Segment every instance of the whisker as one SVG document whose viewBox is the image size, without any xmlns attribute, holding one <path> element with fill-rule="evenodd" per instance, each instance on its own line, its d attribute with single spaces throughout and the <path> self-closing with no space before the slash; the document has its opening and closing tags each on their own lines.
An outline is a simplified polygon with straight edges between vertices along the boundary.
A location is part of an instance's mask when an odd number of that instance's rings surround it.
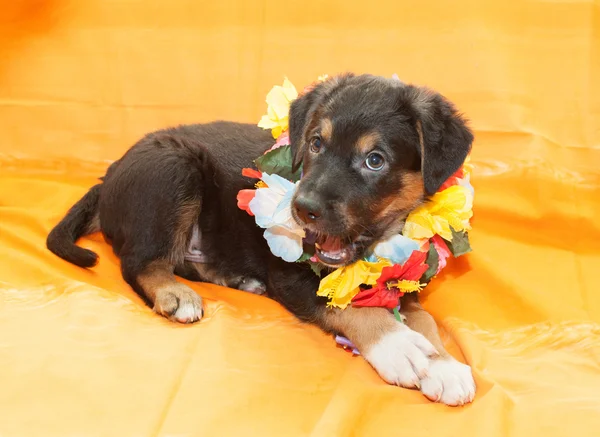
<svg viewBox="0 0 600 437">
<path fill-rule="evenodd" d="M 359 228 L 363 231 L 369 235 L 367 236 L 374 237 L 374 234 L 372 230 L 364 225 L 360 224 L 358 224 Z"/>
</svg>

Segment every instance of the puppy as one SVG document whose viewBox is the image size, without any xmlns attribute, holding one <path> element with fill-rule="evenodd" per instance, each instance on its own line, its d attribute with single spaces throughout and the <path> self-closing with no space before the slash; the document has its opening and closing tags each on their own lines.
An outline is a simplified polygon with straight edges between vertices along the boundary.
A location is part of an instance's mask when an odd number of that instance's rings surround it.
<svg viewBox="0 0 600 437">
<path fill-rule="evenodd" d="M 197 322 L 203 315 L 201 297 L 176 279 L 176 275 L 267 295 L 278 301 L 302 321 L 318 325 L 322 330 L 347 337 L 386 382 L 408 388 L 419 388 L 427 398 L 453 406 L 471 402 L 476 391 L 470 368 L 454 360 L 445 350 L 432 317 L 420 305 L 417 298 L 407 294 L 402 303 L 403 325 L 387 309 L 349 307 L 344 310 L 327 309 L 325 299 L 316 295 L 320 279 L 304 263 L 288 263 L 272 255 L 254 219 L 236 206 L 238 190 L 253 188 L 253 181 L 240 173 L 274 143 L 270 133 L 250 124 L 218 122 L 203 125 L 190 125 L 157 131 L 144 137 L 108 168 L 106 175 L 79 200 L 48 236 L 47 247 L 61 258 L 82 267 L 93 267 L 98 255 L 74 244 L 80 237 L 100 230 L 120 259 L 123 278 L 157 313 L 180 323 Z M 330 270 L 363 258 L 367 250 L 379 241 L 401 232 L 407 214 L 427 199 L 460 167 L 471 149 L 473 135 L 452 104 L 436 92 L 375 76 L 346 74 L 320 83 L 292 103 L 289 116 L 289 130 L 294 167 L 303 166 L 303 176 L 293 199 L 293 216 L 306 230 L 317 236 L 316 257 Z"/>
</svg>

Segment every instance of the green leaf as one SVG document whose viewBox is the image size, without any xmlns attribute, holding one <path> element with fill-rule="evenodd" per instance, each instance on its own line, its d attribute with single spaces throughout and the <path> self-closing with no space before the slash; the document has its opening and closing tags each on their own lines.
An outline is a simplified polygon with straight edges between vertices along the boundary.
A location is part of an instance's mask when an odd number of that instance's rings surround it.
<svg viewBox="0 0 600 437">
<path fill-rule="evenodd" d="M 319 263 L 309 262 L 308 263 L 312 271 L 319 277 L 321 276 L 321 272 L 324 268 L 324 266 Z"/>
<path fill-rule="evenodd" d="M 401 323 L 404 323 L 400 314 L 397 307 L 393 308 L 393 313 L 397 321 Z"/>
<path fill-rule="evenodd" d="M 463 255 L 472 251 L 469 240 L 467 231 L 460 232 L 456 232 L 451 226 L 452 236 L 452 241 L 446 241 L 447 245 L 454 257 L 458 257 Z"/>
<path fill-rule="evenodd" d="M 300 179 L 301 171 L 300 167 L 296 172 L 292 172 L 292 157 L 291 146 L 287 145 L 288 146 L 283 146 L 269 152 L 261 156 L 255 160 L 255 164 L 260 171 L 270 174 L 276 174 L 295 183 Z"/>
<path fill-rule="evenodd" d="M 420 280 L 421 283 L 428 283 L 431 279 L 436 273 L 438 269 L 439 263 L 439 256 L 435 247 L 433 243 L 430 244 L 426 260 L 425 262 L 429 267 L 423 275 Z"/>
<path fill-rule="evenodd" d="M 296 262 L 299 262 L 297 263 L 308 261 L 311 257 L 312 256 L 308 253 L 304 252 L 302 255 Z"/>
</svg>

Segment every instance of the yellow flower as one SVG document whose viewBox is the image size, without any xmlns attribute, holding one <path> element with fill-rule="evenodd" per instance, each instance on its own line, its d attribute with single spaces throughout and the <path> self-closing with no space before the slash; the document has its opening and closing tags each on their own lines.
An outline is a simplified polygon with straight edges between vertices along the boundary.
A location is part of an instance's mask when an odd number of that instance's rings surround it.
<svg viewBox="0 0 600 437">
<path fill-rule="evenodd" d="M 329 298 L 328 306 L 344 309 L 359 291 L 360 284 L 374 285 L 381 274 L 383 268 L 391 265 L 390 261 L 380 260 L 376 262 L 370 262 L 361 260 L 351 265 L 339 268 L 321 280 L 317 295 L 323 297 Z"/>
<path fill-rule="evenodd" d="M 448 241 L 452 241 L 452 233 L 450 227 L 459 232 L 470 229 L 469 221 L 472 216 L 473 197 L 471 191 L 467 188 L 461 185 L 455 185 L 435 194 L 430 201 L 414 210 L 407 218 L 405 226 L 403 230 L 403 235 L 412 239 L 428 239 L 437 234 Z"/>
<path fill-rule="evenodd" d="M 264 129 L 271 129 L 273 137 L 276 139 L 288 128 L 288 116 L 290 103 L 297 98 L 298 94 L 296 88 L 286 77 L 282 86 L 274 86 L 267 95 L 266 100 L 268 106 L 267 115 L 263 116 L 258 124 L 258 126 Z"/>
</svg>

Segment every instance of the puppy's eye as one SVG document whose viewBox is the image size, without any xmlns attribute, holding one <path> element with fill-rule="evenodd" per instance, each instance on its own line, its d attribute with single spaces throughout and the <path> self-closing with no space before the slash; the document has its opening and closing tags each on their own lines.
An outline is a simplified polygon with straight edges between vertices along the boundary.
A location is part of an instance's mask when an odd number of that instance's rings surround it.
<svg viewBox="0 0 600 437">
<path fill-rule="evenodd" d="M 378 171 L 382 169 L 385 163 L 385 161 L 382 155 L 378 153 L 372 153 L 367 156 L 367 157 L 365 161 L 365 164 L 368 169 L 374 171 Z"/>
<path fill-rule="evenodd" d="M 311 140 L 310 145 L 310 151 L 314 153 L 318 153 L 320 151 L 321 147 L 321 141 L 320 137 L 315 137 Z"/>
</svg>

